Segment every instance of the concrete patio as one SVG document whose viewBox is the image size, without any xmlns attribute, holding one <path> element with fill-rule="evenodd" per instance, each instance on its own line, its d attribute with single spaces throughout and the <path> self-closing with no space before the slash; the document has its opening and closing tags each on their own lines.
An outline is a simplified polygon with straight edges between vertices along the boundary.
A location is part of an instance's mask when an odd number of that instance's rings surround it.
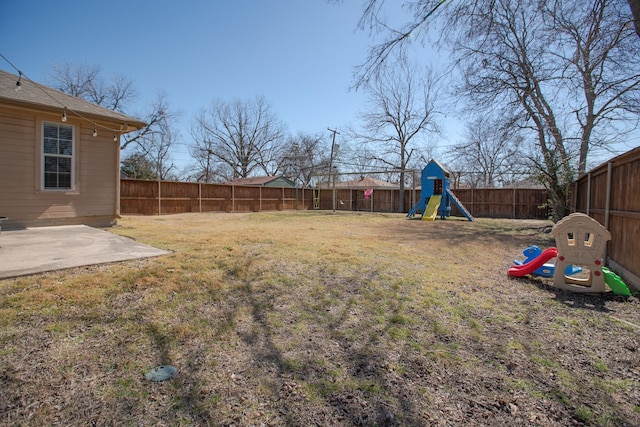
<svg viewBox="0 0 640 427">
<path fill-rule="evenodd" d="M 165 255 L 170 253 L 103 230 L 81 225 L 71 226 L 38 227 L 19 230 L 0 231 L 0 279 L 15 277 L 69 268 Z"/>
</svg>

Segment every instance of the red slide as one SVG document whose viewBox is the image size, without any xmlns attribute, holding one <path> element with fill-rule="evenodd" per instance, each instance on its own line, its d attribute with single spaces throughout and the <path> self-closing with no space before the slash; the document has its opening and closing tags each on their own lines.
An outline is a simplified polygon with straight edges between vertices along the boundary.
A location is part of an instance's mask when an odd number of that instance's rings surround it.
<svg viewBox="0 0 640 427">
<path fill-rule="evenodd" d="M 548 261 L 558 255 L 558 250 L 554 247 L 549 247 L 544 251 L 537 257 L 531 261 L 525 264 L 513 266 L 514 267 L 509 268 L 508 273 L 510 276 L 517 277 L 522 277 L 532 273 L 536 270 L 544 265 Z"/>
</svg>

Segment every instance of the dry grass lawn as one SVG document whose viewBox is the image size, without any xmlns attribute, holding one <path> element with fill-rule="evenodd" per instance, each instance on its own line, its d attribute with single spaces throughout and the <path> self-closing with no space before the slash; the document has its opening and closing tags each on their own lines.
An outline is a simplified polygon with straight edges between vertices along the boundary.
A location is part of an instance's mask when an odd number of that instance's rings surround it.
<svg viewBox="0 0 640 427">
<path fill-rule="evenodd" d="M 556 290 L 544 279 L 510 279 L 506 270 L 528 245 L 551 246 L 550 223 L 538 221 L 480 220 L 474 223 L 458 220 L 427 222 L 404 219 L 402 215 L 317 212 L 277 212 L 248 214 L 195 214 L 155 217 L 125 217 L 112 232 L 174 252 L 165 257 L 83 268 L 0 281 L 0 425 L 328 425 L 408 425 L 565 426 L 569 425 L 640 426 L 640 305 L 637 298 L 577 295 Z M 149 382 L 143 374 L 161 363 L 177 366 L 177 375 L 165 382 Z"/>
</svg>

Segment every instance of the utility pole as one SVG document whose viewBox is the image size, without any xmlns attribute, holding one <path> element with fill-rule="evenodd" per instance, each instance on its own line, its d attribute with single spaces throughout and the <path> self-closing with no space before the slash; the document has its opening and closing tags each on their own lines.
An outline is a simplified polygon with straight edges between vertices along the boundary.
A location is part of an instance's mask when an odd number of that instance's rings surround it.
<svg viewBox="0 0 640 427">
<path fill-rule="evenodd" d="M 330 175 L 332 178 L 332 206 L 334 213 L 336 209 L 336 196 L 335 183 L 336 177 L 333 171 L 333 160 L 335 149 L 335 138 L 336 134 L 341 134 L 337 130 L 326 128 L 333 133 L 332 138 L 332 142 L 330 158 L 329 171 Z"/>
</svg>

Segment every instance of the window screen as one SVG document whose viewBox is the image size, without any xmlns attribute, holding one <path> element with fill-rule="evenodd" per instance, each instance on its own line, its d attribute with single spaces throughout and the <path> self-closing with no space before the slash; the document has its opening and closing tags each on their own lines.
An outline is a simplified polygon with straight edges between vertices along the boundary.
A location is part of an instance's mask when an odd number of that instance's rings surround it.
<svg viewBox="0 0 640 427">
<path fill-rule="evenodd" d="M 73 126 L 53 123 L 44 123 L 43 136 L 43 180 L 45 189 L 72 189 L 73 153 Z"/>
</svg>

